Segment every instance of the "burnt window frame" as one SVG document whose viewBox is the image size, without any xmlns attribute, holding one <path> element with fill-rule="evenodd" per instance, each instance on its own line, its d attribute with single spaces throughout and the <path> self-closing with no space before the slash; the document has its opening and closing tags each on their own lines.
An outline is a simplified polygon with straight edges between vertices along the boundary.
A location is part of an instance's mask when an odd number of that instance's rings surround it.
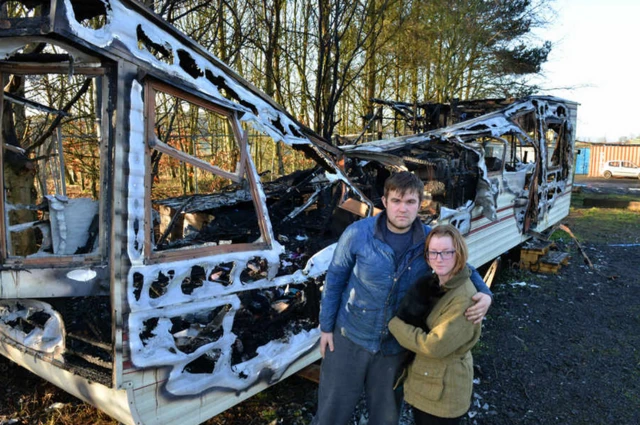
<svg viewBox="0 0 640 425">
<path fill-rule="evenodd" d="M 101 195 L 98 201 L 98 214 L 100 226 L 97 237 L 98 248 L 94 252 L 83 254 L 54 254 L 33 257 L 8 255 L 8 228 L 4 186 L 5 177 L 4 172 L 5 149 L 9 149 L 5 143 L 0 131 L 0 180 L 3 186 L 0 198 L 0 214 L 2 218 L 0 222 L 0 262 L 10 267 L 34 266 L 39 267 L 63 267 L 98 266 L 106 264 L 108 257 L 109 236 L 111 232 L 110 220 L 106 219 L 111 215 L 109 206 L 110 198 L 109 190 L 111 153 L 110 140 L 113 136 L 111 132 L 110 121 L 107 117 L 111 113 L 108 98 L 110 72 L 108 67 L 103 65 L 95 66 L 90 64 L 86 66 L 78 66 L 73 69 L 73 75 L 83 75 L 103 80 L 101 84 L 103 88 L 101 93 L 102 117 L 100 131 L 101 137 L 99 141 L 100 163 L 100 173 L 99 182 Z M 0 81 L 4 82 L 5 74 L 22 75 L 69 74 L 69 64 L 26 64 L 14 63 L 12 64 L 0 64 Z M 0 106 L 4 103 L 5 98 L 3 89 L 0 93 Z M 0 123 L 3 118 L 4 108 L 0 107 Z M 63 48 L 67 46 L 55 44 Z M 110 76 L 115 79 L 115 75 Z"/>
<path fill-rule="evenodd" d="M 488 177 L 498 176 L 503 174 L 505 170 L 505 166 L 506 162 L 505 160 L 509 144 L 509 142 L 501 137 L 488 136 L 482 138 L 481 143 L 484 154 L 484 159 Z M 494 157 L 488 157 L 486 149 L 487 145 L 500 145 L 502 148 L 502 158 Z M 496 158 L 501 161 L 499 170 L 490 170 L 486 162 L 488 158 Z"/>
<path fill-rule="evenodd" d="M 562 167 L 562 162 L 560 157 L 557 164 L 552 164 L 552 157 L 557 150 L 562 157 L 562 151 L 566 150 L 568 144 L 567 135 L 566 120 L 553 118 L 548 118 L 544 120 L 543 127 L 543 134 L 541 139 L 541 143 L 544 143 L 546 154 L 546 166 L 548 171 L 559 171 Z M 557 140 L 551 153 L 549 150 L 549 144 L 546 135 L 551 130 L 557 134 Z M 561 131 L 556 131 L 557 130 L 551 126 L 557 127 Z"/>
<path fill-rule="evenodd" d="M 166 83 L 147 77 L 144 82 L 145 144 L 145 213 L 144 252 L 145 264 L 155 264 L 167 261 L 177 261 L 226 253 L 272 249 L 272 238 L 265 220 L 267 212 L 260 201 L 261 197 L 258 191 L 259 183 L 256 178 L 255 171 L 248 152 L 248 134 L 242 128 L 236 111 L 226 108 L 211 101 Z M 238 183 L 243 181 L 243 174 L 248 183 L 261 237 L 258 242 L 221 245 L 201 245 L 156 251 L 152 249 L 151 237 L 153 230 L 152 226 L 151 175 L 151 154 L 152 150 L 157 150 L 176 159 Z M 156 91 L 160 91 L 220 115 L 228 119 L 240 152 L 240 159 L 238 169 L 232 173 L 215 166 L 187 153 L 174 148 L 158 140 L 155 131 L 155 95 Z"/>
</svg>

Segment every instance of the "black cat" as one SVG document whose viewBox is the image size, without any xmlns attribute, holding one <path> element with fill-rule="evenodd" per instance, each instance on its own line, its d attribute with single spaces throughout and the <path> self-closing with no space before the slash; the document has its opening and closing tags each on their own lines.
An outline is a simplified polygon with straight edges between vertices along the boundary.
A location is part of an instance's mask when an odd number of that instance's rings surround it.
<svg viewBox="0 0 640 425">
<path fill-rule="evenodd" d="M 426 323 L 427 317 L 437 302 L 444 293 L 439 284 L 438 276 L 434 273 L 420 278 L 410 287 L 401 301 L 398 309 L 397 316 L 406 323 L 421 328 L 428 333 L 429 329 Z"/>
<path fill-rule="evenodd" d="M 430 331 L 426 322 L 428 316 L 437 302 L 444 293 L 439 284 L 439 280 L 437 275 L 435 273 L 421 277 L 410 287 L 401 301 L 396 316 L 406 323 L 422 329 L 427 333 Z M 415 352 L 408 351 L 404 360 L 402 370 L 406 369 L 415 358 Z M 406 370 L 405 370 L 396 385 L 403 381 L 405 376 Z"/>
</svg>

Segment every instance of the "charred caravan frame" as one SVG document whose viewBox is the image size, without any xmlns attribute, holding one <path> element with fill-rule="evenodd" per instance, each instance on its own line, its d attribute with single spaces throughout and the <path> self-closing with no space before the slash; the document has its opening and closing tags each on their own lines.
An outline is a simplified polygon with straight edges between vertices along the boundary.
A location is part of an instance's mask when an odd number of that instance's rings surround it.
<svg viewBox="0 0 640 425">
<path fill-rule="evenodd" d="M 127 424 L 200 423 L 319 359 L 317 319 L 324 275 L 340 232 L 353 220 L 376 213 L 383 179 L 393 170 L 410 169 L 423 178 L 430 201 L 420 210 L 425 221 L 452 221 L 468 235 L 474 265 L 483 264 L 529 237 L 527 231 L 545 229 L 568 214 L 576 104 L 552 98 L 533 98 L 510 104 L 506 109 L 425 134 L 339 149 L 326 143 L 220 61 L 136 1 L 14 0 L 14 14 L 0 19 L 1 134 L 0 175 L 4 190 L 0 202 L 0 353 Z"/>
<path fill-rule="evenodd" d="M 373 211 L 372 206 L 334 162 L 341 152 L 322 140 L 209 53 L 135 1 L 33 1 L 11 2 L 14 14 L 0 19 L 1 137 L 0 176 L 4 189 L 0 202 L 0 247 L 3 259 L 0 272 L 0 353 L 101 409 L 124 424 L 199 423 L 280 380 L 317 359 L 319 297 L 322 281 L 335 242 L 346 224 Z"/>
<path fill-rule="evenodd" d="M 401 170 L 410 170 L 425 182 L 425 199 L 418 214 L 425 223 L 451 223 L 462 231 L 470 247 L 470 263 L 479 266 L 488 262 L 528 239 L 533 235 L 549 230 L 569 213 L 574 163 L 575 126 L 577 115 L 577 103 L 549 96 L 532 96 L 524 99 L 500 99 L 460 102 L 456 105 L 437 105 L 437 115 L 429 117 L 432 123 L 452 123 L 448 126 L 415 135 L 404 136 L 343 147 L 348 175 L 378 207 L 383 190 L 382 183 L 390 173 Z"/>
</svg>

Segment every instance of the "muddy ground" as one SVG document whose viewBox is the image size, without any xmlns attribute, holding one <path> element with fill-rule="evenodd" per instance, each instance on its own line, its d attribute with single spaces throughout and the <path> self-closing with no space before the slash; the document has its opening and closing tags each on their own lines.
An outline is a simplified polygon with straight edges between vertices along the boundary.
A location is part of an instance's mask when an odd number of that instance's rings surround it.
<svg viewBox="0 0 640 425">
<path fill-rule="evenodd" d="M 640 216 L 609 217 L 606 225 L 593 218 L 593 211 L 575 209 L 566 222 L 575 233 L 585 235 L 581 244 L 595 268 L 588 267 L 573 240 L 563 232 L 556 238 L 558 249 L 572 254 L 571 261 L 556 274 L 539 274 L 516 269 L 517 257 L 505 257 L 502 269 L 492 287 L 495 295 L 493 305 L 484 323 L 481 340 L 474 350 L 476 373 L 475 397 L 469 416 L 463 421 L 465 425 L 545 425 L 549 424 L 588 425 L 600 424 L 635 425 L 640 423 L 640 256 Z M 113 424 L 117 423 L 94 409 L 0 357 L 0 424 Z M 315 409 L 317 387 L 314 383 L 295 376 L 208 421 L 208 425 L 308 424 Z M 411 419 L 406 415 L 403 423 L 412 424 Z"/>
</svg>

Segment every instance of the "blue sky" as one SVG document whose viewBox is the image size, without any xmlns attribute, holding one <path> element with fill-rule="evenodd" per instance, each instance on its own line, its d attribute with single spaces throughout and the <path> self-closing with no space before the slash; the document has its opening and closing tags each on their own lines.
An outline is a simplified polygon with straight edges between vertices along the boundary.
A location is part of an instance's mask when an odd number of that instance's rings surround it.
<svg viewBox="0 0 640 425">
<path fill-rule="evenodd" d="M 621 137 L 640 136 L 640 28 L 640 0 L 555 0 L 551 6 L 558 12 L 552 24 L 545 29 L 537 32 L 540 38 L 554 42 L 554 48 L 543 70 L 545 78 L 541 83 L 543 87 L 552 88 L 545 93 L 579 102 L 577 132 L 578 140 L 589 139 L 593 141 L 617 141 Z"/>
</svg>

